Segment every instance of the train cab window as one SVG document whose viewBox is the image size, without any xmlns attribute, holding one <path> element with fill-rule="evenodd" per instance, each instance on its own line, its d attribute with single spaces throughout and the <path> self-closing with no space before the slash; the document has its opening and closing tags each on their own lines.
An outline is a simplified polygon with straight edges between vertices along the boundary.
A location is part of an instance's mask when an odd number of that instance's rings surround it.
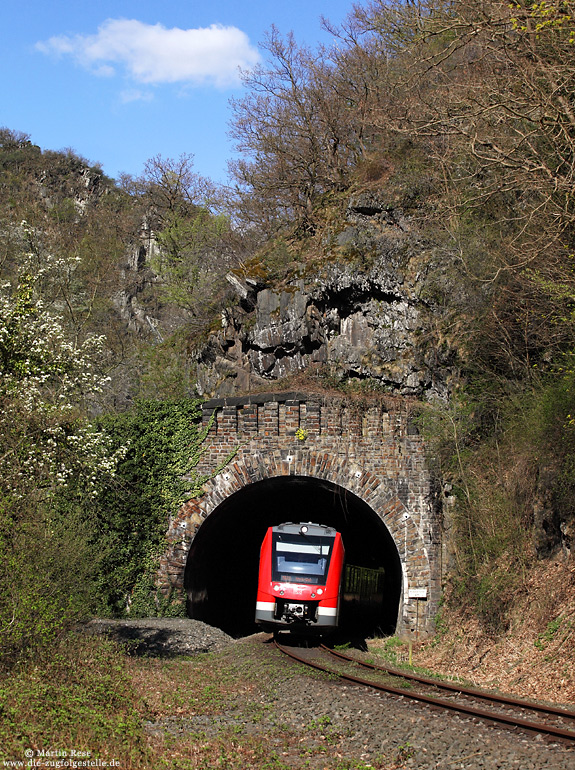
<svg viewBox="0 0 575 770">
<path fill-rule="evenodd" d="M 274 534 L 272 562 L 272 580 L 282 582 L 322 585 L 326 582 L 332 545 L 335 539 L 328 537 L 321 537 L 284 534 Z"/>
</svg>

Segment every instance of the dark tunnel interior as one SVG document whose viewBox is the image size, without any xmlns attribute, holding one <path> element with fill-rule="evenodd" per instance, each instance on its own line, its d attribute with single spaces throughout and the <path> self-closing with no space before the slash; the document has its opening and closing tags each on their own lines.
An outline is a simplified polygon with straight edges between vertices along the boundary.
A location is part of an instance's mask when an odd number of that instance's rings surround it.
<svg viewBox="0 0 575 770">
<path fill-rule="evenodd" d="M 186 565 L 185 584 L 188 597 L 188 615 L 220 628 L 235 638 L 257 632 L 254 619 L 260 547 L 268 527 L 285 522 L 310 521 L 335 527 L 342 535 L 348 563 L 374 568 L 385 567 L 385 597 L 381 607 L 362 629 L 341 628 L 343 634 L 392 634 L 395 630 L 401 593 L 401 564 L 396 546 L 388 530 L 373 510 L 357 496 L 332 483 L 314 477 L 283 476 L 268 479 L 246 486 L 223 501 L 202 524 L 191 546 Z M 345 626 L 345 613 L 342 613 L 342 626 Z"/>
</svg>

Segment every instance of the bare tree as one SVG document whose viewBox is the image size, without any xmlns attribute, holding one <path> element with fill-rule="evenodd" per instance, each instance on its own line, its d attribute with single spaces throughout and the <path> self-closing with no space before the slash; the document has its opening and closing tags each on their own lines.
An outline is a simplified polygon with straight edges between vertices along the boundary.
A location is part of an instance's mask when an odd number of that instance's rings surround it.
<svg viewBox="0 0 575 770">
<path fill-rule="evenodd" d="M 245 156 L 231 164 L 231 172 L 245 195 L 255 196 L 262 209 L 261 224 L 269 232 L 272 227 L 290 220 L 309 227 L 313 216 L 314 205 L 325 191 L 344 188 L 362 150 L 361 128 L 354 120 L 356 114 L 349 89 L 341 78 L 337 64 L 326 49 L 311 50 L 297 45 L 292 33 L 283 38 L 273 26 L 263 45 L 268 57 L 267 63 L 244 75 L 244 82 L 248 92 L 246 96 L 232 102 L 234 117 L 231 130 L 237 149 Z"/>
<path fill-rule="evenodd" d="M 554 2 L 539 4 L 476 0 L 466 0 L 456 3 L 440 3 L 432 14 L 430 2 L 424 27 L 412 45 L 413 58 L 409 88 L 412 97 L 407 100 L 409 130 L 437 139 L 438 156 L 446 170 L 448 183 L 465 189 L 464 206 L 483 206 L 495 195 L 501 202 L 503 193 L 510 193 L 513 199 L 511 212 L 505 212 L 515 219 L 516 250 L 513 265 L 518 266 L 561 239 L 573 223 L 575 208 L 572 193 L 575 177 L 575 65 L 572 42 L 575 25 L 569 12 L 572 3 Z M 532 244 L 526 253 L 526 239 Z"/>
</svg>

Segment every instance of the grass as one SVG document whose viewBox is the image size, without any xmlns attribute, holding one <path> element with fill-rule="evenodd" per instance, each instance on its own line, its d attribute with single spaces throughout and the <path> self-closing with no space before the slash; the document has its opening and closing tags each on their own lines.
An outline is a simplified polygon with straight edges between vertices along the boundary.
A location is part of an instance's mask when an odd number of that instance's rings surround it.
<svg viewBox="0 0 575 770">
<path fill-rule="evenodd" d="M 472 683 L 464 680 L 457 676 L 453 677 L 442 675 L 434 671 L 422 666 L 414 665 L 409 663 L 409 646 L 408 642 L 403 641 L 396 637 L 389 637 L 384 640 L 373 640 L 369 645 L 369 650 L 370 656 L 365 658 L 367 662 L 378 665 L 385 664 L 391 667 L 407 673 L 411 673 L 440 681 L 445 681 L 454 682 L 463 686 L 467 686 L 471 687 Z"/>
<path fill-rule="evenodd" d="M 39 752 L 52 750 L 73 751 L 87 754 L 92 758 L 113 759 L 119 761 L 122 767 L 137 767 L 148 758 L 149 750 L 141 728 L 141 717 L 134 704 L 133 689 L 125 665 L 125 655 L 108 640 L 74 636 L 72 646 L 69 638 L 36 659 L 23 662 L 15 669 L 0 676 L 0 756 L 2 760 L 24 760 L 26 751 L 32 751 L 34 757 L 40 756 Z"/>
<path fill-rule="evenodd" d="M 538 636 L 534 643 L 535 647 L 542 652 L 555 638 L 564 621 L 563 617 L 558 617 L 548 623 L 545 631 Z"/>
<path fill-rule="evenodd" d="M 0 674 L 0 760 L 28 762 L 31 756 L 40 768 L 59 758 L 98 761 L 123 770 L 293 770 L 391 770 L 396 764 L 381 759 L 365 761 L 345 754 L 345 735 L 319 707 L 317 717 L 304 726 L 296 726 L 272 708 L 275 690 L 295 686 L 293 669 L 245 645 L 241 654 L 236 651 L 169 659 L 135 656 L 109 639 L 72 634 L 49 652 L 21 663 L 17 668 Z"/>
</svg>

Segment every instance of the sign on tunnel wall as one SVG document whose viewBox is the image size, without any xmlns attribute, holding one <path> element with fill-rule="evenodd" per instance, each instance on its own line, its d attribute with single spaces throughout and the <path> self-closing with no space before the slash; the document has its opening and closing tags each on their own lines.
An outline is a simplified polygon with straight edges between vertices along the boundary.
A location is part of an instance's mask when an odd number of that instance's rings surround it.
<svg viewBox="0 0 575 770">
<path fill-rule="evenodd" d="M 185 504 L 171 519 L 168 535 L 169 550 L 162 559 L 159 579 L 161 590 L 182 589 L 190 548 L 201 525 L 236 493 L 264 480 L 292 477 L 322 480 L 356 497 L 383 522 L 395 545 L 400 566 L 400 595 L 396 633 L 425 635 L 433 630 L 433 619 L 437 613 L 440 590 L 440 523 L 434 501 L 430 474 L 426 466 L 423 440 L 413 427 L 409 401 L 386 404 L 381 400 L 359 405 L 342 398 L 299 393 L 268 394 L 208 401 L 204 405 L 204 426 L 211 425 L 205 443 L 206 450 L 199 471 L 206 474 L 217 467 L 235 450 L 234 458 L 220 473 L 206 484 L 204 495 Z M 308 511 L 294 511 L 293 520 L 310 519 Z M 249 527 L 250 512 L 238 510 L 233 516 L 244 516 Z M 357 516 L 357 527 L 363 520 Z"/>
</svg>

